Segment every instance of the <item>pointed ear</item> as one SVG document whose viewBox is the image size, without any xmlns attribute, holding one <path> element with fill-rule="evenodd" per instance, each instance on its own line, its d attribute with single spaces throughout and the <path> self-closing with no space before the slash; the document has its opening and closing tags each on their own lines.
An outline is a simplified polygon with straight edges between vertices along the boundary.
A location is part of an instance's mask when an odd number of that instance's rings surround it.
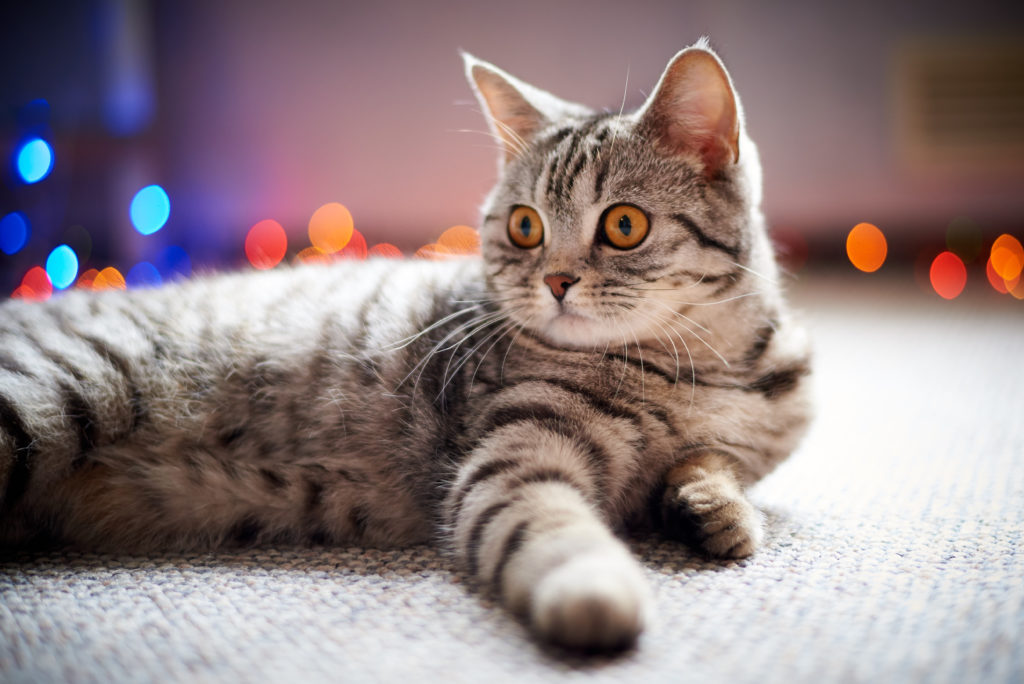
<svg viewBox="0 0 1024 684">
<path fill-rule="evenodd" d="M 696 154 L 703 162 L 706 175 L 713 176 L 727 165 L 738 161 L 740 116 L 739 104 L 726 69 L 703 38 L 697 44 L 678 53 L 668 65 L 655 90 L 638 113 L 640 128 L 647 136 L 656 140 L 677 154 Z"/>
<path fill-rule="evenodd" d="M 493 65 L 462 51 L 467 77 L 487 117 L 492 133 L 502 141 L 505 149 L 505 162 L 521 153 L 535 134 L 550 123 L 566 116 L 586 114 L 590 111 L 579 105 L 567 102 L 517 79 Z"/>
</svg>

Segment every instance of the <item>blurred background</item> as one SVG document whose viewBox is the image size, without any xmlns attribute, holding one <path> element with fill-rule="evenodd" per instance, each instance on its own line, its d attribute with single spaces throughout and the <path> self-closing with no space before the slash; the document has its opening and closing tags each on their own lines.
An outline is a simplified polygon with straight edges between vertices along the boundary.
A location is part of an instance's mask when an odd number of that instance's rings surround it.
<svg viewBox="0 0 1024 684">
<path fill-rule="evenodd" d="M 706 33 L 732 72 L 765 168 L 765 209 L 786 265 L 797 275 L 840 273 L 913 287 L 934 298 L 982 297 L 1016 309 L 1024 298 L 1024 38 L 1024 3 L 862 0 L 856 3 L 729 1 L 520 0 L 514 3 L 412 0 L 264 2 L 256 0 L 84 0 L 4 3 L 0 22 L 0 295 L 44 297 L 62 288 L 143 286 L 199 270 L 262 267 L 337 251 L 357 257 L 371 251 L 412 255 L 456 225 L 476 226 L 479 204 L 496 177 L 495 148 L 462 73 L 460 47 L 564 98 L 614 110 L 639 106 L 672 55 Z"/>
</svg>

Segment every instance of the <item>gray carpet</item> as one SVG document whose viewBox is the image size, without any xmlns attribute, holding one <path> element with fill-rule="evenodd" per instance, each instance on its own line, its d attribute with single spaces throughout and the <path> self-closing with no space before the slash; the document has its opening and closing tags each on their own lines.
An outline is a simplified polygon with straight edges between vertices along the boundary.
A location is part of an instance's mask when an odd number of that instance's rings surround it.
<svg viewBox="0 0 1024 684">
<path fill-rule="evenodd" d="M 356 549 L 265 549 L 217 555 L 115 557 L 63 552 L 28 553 L 0 559 L 0 681 L 463 681 L 1022 682 L 1024 677 L 1024 304 L 980 295 L 946 303 L 880 280 L 855 283 L 811 279 L 797 292 L 813 328 L 818 354 L 819 419 L 801 451 L 751 493 L 768 518 L 764 550 L 747 562 L 704 563 L 677 545 L 650 538 L 634 542 L 659 596 L 660 618 L 634 651 L 615 658 L 582 658 L 535 646 L 519 623 L 471 592 L 442 556 L 427 547 L 390 552 Z"/>
</svg>

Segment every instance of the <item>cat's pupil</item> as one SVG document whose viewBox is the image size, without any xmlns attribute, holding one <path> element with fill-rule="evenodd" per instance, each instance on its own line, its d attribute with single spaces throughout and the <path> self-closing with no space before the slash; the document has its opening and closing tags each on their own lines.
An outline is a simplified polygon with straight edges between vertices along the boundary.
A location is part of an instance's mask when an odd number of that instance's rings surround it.
<svg viewBox="0 0 1024 684">
<path fill-rule="evenodd" d="M 524 237 L 529 236 L 532 227 L 530 218 L 528 216 L 524 216 L 521 220 L 519 228 Z"/>
<path fill-rule="evenodd" d="M 619 219 L 618 224 L 618 228 L 621 233 L 626 236 L 630 235 L 632 229 L 632 225 L 630 220 L 627 215 L 622 215 Z"/>
</svg>

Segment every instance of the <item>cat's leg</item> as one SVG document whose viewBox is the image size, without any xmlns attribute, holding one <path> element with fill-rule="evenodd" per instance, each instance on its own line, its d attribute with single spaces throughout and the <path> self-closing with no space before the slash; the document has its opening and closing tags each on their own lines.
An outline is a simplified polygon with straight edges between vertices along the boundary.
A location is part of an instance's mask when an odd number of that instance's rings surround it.
<svg viewBox="0 0 1024 684">
<path fill-rule="evenodd" d="M 525 616 L 533 629 L 542 639 L 569 647 L 587 649 L 616 649 L 631 646 L 646 623 L 650 609 L 649 590 L 638 563 L 602 520 L 595 505 L 597 486 L 583 465 L 584 456 L 568 439 L 542 433 L 529 443 L 475 453 L 461 472 L 447 502 L 453 525 L 455 549 L 465 568 L 481 585 L 492 588 L 509 610 Z"/>
<path fill-rule="evenodd" d="M 666 487 L 661 503 L 661 520 L 665 533 L 688 544 L 712 557 L 721 558 L 743 558 L 752 554 L 763 540 L 763 528 L 760 514 L 746 498 L 732 460 L 723 454 L 709 451 L 689 456 L 670 470 L 666 477 Z"/>
</svg>

